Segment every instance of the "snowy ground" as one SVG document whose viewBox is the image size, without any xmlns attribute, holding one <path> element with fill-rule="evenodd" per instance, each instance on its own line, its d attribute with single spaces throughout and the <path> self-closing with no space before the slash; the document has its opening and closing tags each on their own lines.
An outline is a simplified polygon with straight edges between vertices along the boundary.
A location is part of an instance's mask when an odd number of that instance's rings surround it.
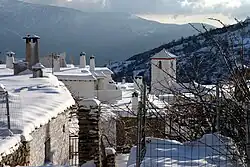
<svg viewBox="0 0 250 167">
<path fill-rule="evenodd" d="M 225 137 L 217 134 L 206 134 L 201 139 L 194 141 L 190 142 L 182 143 L 176 141 L 153 138 L 149 138 L 146 147 L 146 153 L 141 165 L 141 167 L 153 167 L 157 166 L 158 167 L 182 167 L 187 166 L 198 167 L 202 166 L 211 167 L 225 167 L 244 166 L 239 164 L 240 158 L 235 156 L 239 153 L 234 149 L 234 145 L 231 139 Z M 136 163 L 136 147 L 132 147 L 128 163 L 128 167 L 134 167 Z M 232 160 L 233 158 L 232 154 L 236 154 L 234 157 L 236 160 Z"/>
<path fill-rule="evenodd" d="M 116 163 L 117 167 L 127 167 L 127 163 L 129 158 L 129 154 L 118 154 L 116 157 Z"/>
</svg>

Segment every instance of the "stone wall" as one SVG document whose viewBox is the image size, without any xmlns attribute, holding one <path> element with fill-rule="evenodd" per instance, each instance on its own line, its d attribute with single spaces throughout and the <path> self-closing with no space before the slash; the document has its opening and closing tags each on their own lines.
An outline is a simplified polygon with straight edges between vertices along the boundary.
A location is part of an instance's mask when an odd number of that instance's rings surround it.
<svg viewBox="0 0 250 167">
<path fill-rule="evenodd" d="M 68 112 L 64 112 L 66 113 L 61 114 L 56 118 L 52 119 L 49 123 L 44 126 L 43 126 L 32 133 L 33 140 L 29 143 L 30 147 L 30 165 L 35 166 L 41 165 L 44 164 L 46 151 L 45 150 L 45 145 L 49 146 L 50 148 L 47 154 L 47 161 L 49 161 L 53 163 L 53 164 L 62 165 L 67 163 L 69 158 L 69 135 L 68 116 Z"/>
<path fill-rule="evenodd" d="M 106 163 L 106 166 L 109 167 L 116 167 L 116 160 L 115 162 L 116 153 L 115 149 L 111 148 L 107 148 L 105 149 L 106 157 L 106 161 L 105 159 Z"/>
<path fill-rule="evenodd" d="M 4 165 L 15 166 L 28 166 L 29 164 L 29 148 L 27 144 L 28 143 L 24 143 L 19 146 L 19 147 L 15 152 L 4 157 L 2 157 L 2 161 L 0 162 L 0 166 Z"/>
<path fill-rule="evenodd" d="M 101 142 L 100 138 L 99 125 L 100 115 L 100 111 L 99 104 L 94 100 L 85 101 L 83 100 L 80 104 L 78 111 L 79 127 L 79 141 L 78 145 L 79 151 L 79 165 L 85 164 L 89 161 L 94 161 L 94 162 L 97 167 L 101 167 L 101 153 L 100 142 Z"/>
<path fill-rule="evenodd" d="M 2 158 L 0 165 L 6 164 L 4 165 L 15 166 L 19 165 L 22 166 L 35 166 L 44 165 L 45 159 L 45 155 L 47 155 L 47 159 L 51 161 L 53 164 L 60 165 L 67 164 L 69 156 L 69 132 L 68 123 L 69 119 L 68 118 L 69 110 L 59 115 L 53 119 L 47 124 L 35 130 L 31 135 L 33 139 L 28 142 L 23 142 L 17 150 L 13 153 L 9 155 Z M 46 146 L 47 151 L 44 150 Z"/>
<path fill-rule="evenodd" d="M 131 147 L 136 144 L 137 144 L 137 118 L 135 117 L 120 117 L 117 121 L 116 128 L 117 148 L 117 152 L 129 152 Z M 164 135 L 165 130 L 166 130 L 164 121 L 160 120 L 157 118 L 147 118 L 146 121 L 146 137 L 155 137 L 162 138 L 166 137 Z"/>
</svg>

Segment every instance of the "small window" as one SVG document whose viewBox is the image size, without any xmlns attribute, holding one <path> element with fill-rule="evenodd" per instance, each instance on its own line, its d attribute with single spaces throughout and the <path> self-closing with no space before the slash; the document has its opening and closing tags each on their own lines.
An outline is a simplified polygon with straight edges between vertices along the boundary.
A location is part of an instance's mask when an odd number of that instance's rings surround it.
<svg viewBox="0 0 250 167">
<path fill-rule="evenodd" d="M 65 132 L 65 123 L 62 128 L 62 131 Z"/>
<path fill-rule="evenodd" d="M 158 64 L 158 68 L 161 69 L 162 69 L 162 61 L 159 61 Z"/>
<path fill-rule="evenodd" d="M 172 60 L 171 62 L 171 69 L 175 68 L 174 67 L 174 64 Z"/>
<path fill-rule="evenodd" d="M 47 138 L 44 144 L 45 144 L 45 151 L 44 149 L 45 153 L 45 158 L 44 156 L 45 160 L 44 159 L 45 163 L 46 164 L 47 164 L 51 162 L 51 143 L 50 138 Z"/>
</svg>

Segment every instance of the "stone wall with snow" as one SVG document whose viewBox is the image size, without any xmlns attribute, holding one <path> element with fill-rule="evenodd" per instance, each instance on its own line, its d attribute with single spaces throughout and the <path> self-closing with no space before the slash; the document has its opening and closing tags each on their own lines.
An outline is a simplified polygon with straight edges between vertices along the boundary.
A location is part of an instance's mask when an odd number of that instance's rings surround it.
<svg viewBox="0 0 250 167">
<path fill-rule="evenodd" d="M 70 109 L 62 113 L 45 125 L 42 126 L 31 133 L 32 140 L 27 142 L 22 142 L 19 146 L 19 148 L 12 153 L 6 156 L 0 155 L 2 160 L 0 161 L 0 165 L 18 166 L 37 166 L 44 165 L 45 161 L 48 160 L 53 164 L 60 165 L 64 165 L 68 163 L 69 153 L 69 137 L 68 116 Z"/>
<path fill-rule="evenodd" d="M 39 165 L 43 165 L 46 160 L 54 163 L 55 164 L 61 165 L 66 163 L 68 158 L 69 142 L 68 113 L 75 102 L 70 93 L 63 83 L 59 81 L 55 76 L 48 73 L 44 73 L 43 77 L 33 78 L 31 74 L 27 74 L 13 75 L 13 70 L 8 68 L 4 65 L 0 65 L 0 80 L 2 85 L 4 85 L 10 97 L 17 97 L 21 99 L 17 101 L 10 101 L 11 105 L 21 107 L 14 107 L 10 108 L 10 125 L 17 123 L 21 125 L 16 127 L 12 126 L 8 127 L 3 125 L 0 129 L 0 164 L 4 164 L 12 166 L 21 165 L 30 165 L 34 166 Z M 0 108 L 0 111 L 3 115 L 7 107 Z M 12 114 L 20 111 L 21 116 L 16 116 Z M 12 131 L 11 135 L 4 133 L 7 131 Z M 1 121 L 7 122 L 7 118 Z"/>
<path fill-rule="evenodd" d="M 70 111 L 69 109 L 67 112 L 61 114 L 57 117 L 52 119 L 49 123 L 43 126 L 32 133 L 33 140 L 29 143 L 30 151 L 30 165 L 37 166 L 38 166 L 44 163 L 44 159 L 46 158 L 46 160 L 52 162 L 52 164 L 59 165 L 64 165 L 68 163 L 69 155 L 69 122 L 68 115 Z M 49 147 L 50 148 L 45 148 L 45 147 Z"/>
</svg>

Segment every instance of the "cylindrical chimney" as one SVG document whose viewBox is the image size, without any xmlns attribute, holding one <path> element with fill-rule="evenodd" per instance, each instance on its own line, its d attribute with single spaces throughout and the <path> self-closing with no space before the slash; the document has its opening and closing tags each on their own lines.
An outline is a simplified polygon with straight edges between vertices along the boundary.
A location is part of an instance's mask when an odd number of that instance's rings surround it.
<svg viewBox="0 0 250 167">
<path fill-rule="evenodd" d="M 138 109 L 139 100 L 137 99 L 139 99 L 139 95 L 137 91 L 135 91 L 132 95 L 132 111 L 133 113 L 137 113 Z"/>
<path fill-rule="evenodd" d="M 90 71 L 95 71 L 95 57 L 92 55 L 90 58 Z"/>
<path fill-rule="evenodd" d="M 142 76 L 137 76 L 136 78 L 135 76 L 134 83 L 134 89 L 140 91 L 142 90 L 143 83 L 143 79 Z"/>
<path fill-rule="evenodd" d="M 126 82 L 126 77 L 123 77 L 122 80 L 122 84 L 125 84 Z"/>
<path fill-rule="evenodd" d="M 29 63 L 31 59 L 31 39 L 30 35 L 28 35 L 22 38 L 25 39 L 26 43 L 26 57 L 25 61 Z"/>
<path fill-rule="evenodd" d="M 39 63 L 39 40 L 37 40 L 41 38 L 35 35 L 33 36 L 34 50 L 34 60 L 33 58 L 34 63 L 33 61 L 34 64 Z"/>
<path fill-rule="evenodd" d="M 86 53 L 82 52 L 80 54 L 80 68 L 85 68 L 86 66 Z"/>
<path fill-rule="evenodd" d="M 14 57 L 15 53 L 13 52 L 7 52 L 6 55 L 6 68 L 8 68 L 13 69 L 14 65 L 13 62 L 14 64 Z"/>
<path fill-rule="evenodd" d="M 52 56 L 53 60 L 53 72 L 60 72 L 60 57 L 58 56 Z"/>
<path fill-rule="evenodd" d="M 33 68 L 31 67 L 37 63 L 39 63 L 39 46 L 38 39 L 40 39 L 40 37 L 35 35 L 32 36 L 28 35 L 23 38 L 24 39 L 26 40 L 26 62 L 28 62 L 28 65 L 31 70 Z"/>
</svg>

